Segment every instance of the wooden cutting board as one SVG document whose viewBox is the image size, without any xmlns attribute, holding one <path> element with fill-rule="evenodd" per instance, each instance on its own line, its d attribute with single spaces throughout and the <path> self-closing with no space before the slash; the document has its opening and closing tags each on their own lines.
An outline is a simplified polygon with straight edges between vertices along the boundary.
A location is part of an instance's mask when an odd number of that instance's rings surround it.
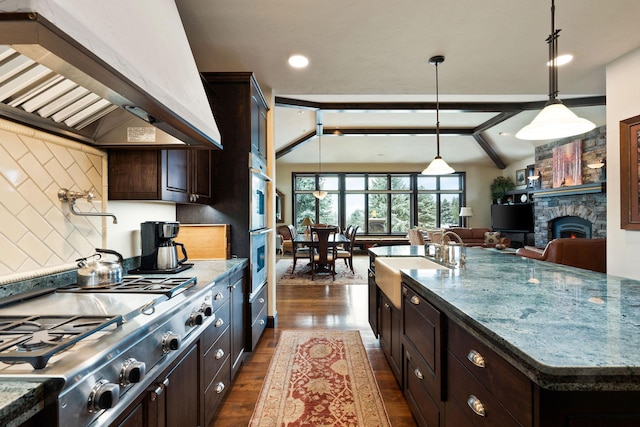
<svg viewBox="0 0 640 427">
<path fill-rule="evenodd" d="M 205 260 L 230 259 L 230 224 L 180 224 L 180 229 L 175 241 L 184 244 L 189 260 Z"/>
</svg>

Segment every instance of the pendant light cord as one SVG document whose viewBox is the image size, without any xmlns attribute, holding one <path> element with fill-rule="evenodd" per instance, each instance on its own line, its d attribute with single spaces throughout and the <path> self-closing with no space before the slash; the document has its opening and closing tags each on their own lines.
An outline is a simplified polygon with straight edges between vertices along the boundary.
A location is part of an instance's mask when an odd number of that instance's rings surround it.
<svg viewBox="0 0 640 427">
<path fill-rule="evenodd" d="M 318 170 L 320 174 L 321 172 L 321 139 L 323 130 L 322 129 L 322 123 L 318 123 L 317 125 L 318 143 L 319 147 L 318 148 Z"/>
<path fill-rule="evenodd" d="M 436 78 L 436 130 L 437 152 L 437 157 L 440 157 L 440 132 L 439 109 L 439 88 L 438 67 L 439 63 L 435 61 L 436 74 L 435 72 Z"/>
<path fill-rule="evenodd" d="M 546 40 L 549 46 L 549 98 L 547 105 L 553 104 L 557 103 L 558 87 L 557 59 L 558 49 L 558 41 L 560 29 L 556 30 L 555 27 L 555 0 L 552 0 L 551 11 L 551 32 Z"/>
</svg>

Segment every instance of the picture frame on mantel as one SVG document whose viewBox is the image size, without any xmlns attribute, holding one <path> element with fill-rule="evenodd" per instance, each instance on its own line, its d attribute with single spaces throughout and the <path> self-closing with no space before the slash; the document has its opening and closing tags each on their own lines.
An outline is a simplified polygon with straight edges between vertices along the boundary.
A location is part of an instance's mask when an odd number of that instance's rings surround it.
<svg viewBox="0 0 640 427">
<path fill-rule="evenodd" d="M 639 179 L 640 160 L 639 156 L 640 144 L 640 115 L 620 121 L 620 183 L 621 217 L 621 229 L 634 230 L 640 230 L 640 202 Z"/>
<path fill-rule="evenodd" d="M 519 188 L 525 188 L 527 183 L 526 174 L 526 169 L 519 169 L 521 170 L 516 170 L 515 179 L 516 186 Z"/>
</svg>

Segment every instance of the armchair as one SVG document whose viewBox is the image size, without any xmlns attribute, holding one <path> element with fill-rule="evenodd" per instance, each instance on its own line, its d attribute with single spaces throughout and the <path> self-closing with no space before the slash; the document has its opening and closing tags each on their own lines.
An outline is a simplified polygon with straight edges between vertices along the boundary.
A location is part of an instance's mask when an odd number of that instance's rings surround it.
<svg viewBox="0 0 640 427">
<path fill-rule="evenodd" d="M 606 272 L 606 238 L 591 239 L 577 238 L 558 238 L 549 242 L 546 246 L 543 251 L 535 248 L 527 247 L 517 249 L 516 255 L 533 259 L 561 264 L 590 270 L 598 272 Z"/>
</svg>

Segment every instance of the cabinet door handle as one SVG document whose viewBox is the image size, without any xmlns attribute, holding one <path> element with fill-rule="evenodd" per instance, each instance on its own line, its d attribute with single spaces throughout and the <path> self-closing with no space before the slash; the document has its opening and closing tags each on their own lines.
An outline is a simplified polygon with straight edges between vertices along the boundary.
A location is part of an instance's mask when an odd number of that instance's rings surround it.
<svg viewBox="0 0 640 427">
<path fill-rule="evenodd" d="M 486 414 L 484 406 L 480 400 L 474 395 L 470 395 L 467 401 L 468 406 L 471 408 L 474 413 L 485 418 Z"/>
<path fill-rule="evenodd" d="M 225 354 L 223 349 L 218 349 L 215 354 L 215 359 L 218 360 L 222 358 Z"/>
<path fill-rule="evenodd" d="M 220 394 L 225 388 L 225 387 L 224 383 L 220 382 L 216 384 L 215 389 L 216 393 Z"/>
<path fill-rule="evenodd" d="M 420 303 L 420 299 L 416 296 L 414 296 L 416 295 L 412 296 L 410 300 L 412 304 L 417 305 L 421 304 Z"/>
<path fill-rule="evenodd" d="M 424 377 L 420 369 L 419 368 L 415 368 L 414 370 L 414 374 L 418 379 L 423 380 L 424 378 Z"/>
<path fill-rule="evenodd" d="M 370 271 L 368 274 L 370 278 L 374 278 L 376 276 Z"/>
<path fill-rule="evenodd" d="M 258 323 L 259 323 L 260 326 L 264 325 L 265 323 L 264 319 L 260 319 Z"/>
<path fill-rule="evenodd" d="M 390 309 L 390 305 L 388 303 L 384 303 L 384 308 L 386 309 Z"/>
<path fill-rule="evenodd" d="M 481 368 L 485 368 L 486 366 L 485 360 L 481 354 L 475 350 L 471 349 L 473 350 L 470 350 L 467 356 L 468 360 L 476 366 Z"/>
</svg>

